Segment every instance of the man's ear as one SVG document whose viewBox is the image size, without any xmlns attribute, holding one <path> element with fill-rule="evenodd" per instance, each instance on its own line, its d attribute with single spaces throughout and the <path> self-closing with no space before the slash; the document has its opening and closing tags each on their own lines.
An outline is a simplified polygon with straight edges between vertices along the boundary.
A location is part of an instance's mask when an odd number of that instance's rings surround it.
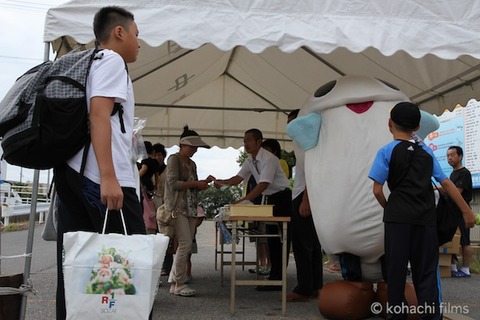
<svg viewBox="0 0 480 320">
<path fill-rule="evenodd" d="M 124 32 L 124 28 L 121 26 L 120 25 L 116 26 L 113 30 L 113 36 L 118 39 L 122 39 L 123 37 Z"/>
</svg>

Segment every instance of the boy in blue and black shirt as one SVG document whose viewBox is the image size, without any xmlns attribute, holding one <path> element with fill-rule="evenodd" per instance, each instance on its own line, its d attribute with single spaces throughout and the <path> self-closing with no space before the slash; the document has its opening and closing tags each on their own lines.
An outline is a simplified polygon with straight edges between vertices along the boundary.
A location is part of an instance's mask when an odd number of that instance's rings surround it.
<svg viewBox="0 0 480 320">
<path fill-rule="evenodd" d="M 373 192 L 380 205 L 384 206 L 385 244 L 386 280 L 388 284 L 388 319 L 405 319 L 409 310 L 405 302 L 404 293 L 408 262 L 410 261 L 414 286 L 420 308 L 417 311 L 422 319 L 441 319 L 439 288 L 438 255 L 438 242 L 436 230 L 436 216 L 434 194 L 431 182 L 432 176 L 441 184 L 461 210 L 466 223 L 469 227 L 473 227 L 475 219 L 473 213 L 463 199 L 455 186 L 442 171 L 438 162 L 430 149 L 424 145 L 416 144 L 411 134 L 419 129 L 420 111 L 416 105 L 410 102 L 400 102 L 392 109 L 388 124 L 394 140 L 379 150 L 368 176 L 374 181 Z M 383 186 L 386 181 L 391 193 L 387 199 L 384 194 Z"/>
</svg>

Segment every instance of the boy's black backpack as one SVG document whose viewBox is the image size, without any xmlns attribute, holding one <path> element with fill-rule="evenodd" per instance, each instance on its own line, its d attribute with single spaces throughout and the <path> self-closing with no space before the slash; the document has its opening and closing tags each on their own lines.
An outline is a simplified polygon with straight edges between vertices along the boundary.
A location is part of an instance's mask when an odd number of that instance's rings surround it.
<svg viewBox="0 0 480 320">
<path fill-rule="evenodd" d="M 439 247 L 442 246 L 446 243 L 452 241 L 457 229 L 458 225 L 457 219 L 457 215 L 454 208 L 452 203 L 448 200 L 446 196 L 441 193 L 436 185 L 432 179 L 432 183 L 435 189 L 437 189 L 439 194 L 439 200 L 436 206 L 437 233 Z"/>
<path fill-rule="evenodd" d="M 31 69 L 19 78 L 0 103 L 0 135 L 2 139 L 3 157 L 10 164 L 33 169 L 47 169 L 55 167 L 65 162 L 90 142 L 87 105 L 85 89 L 86 82 L 92 61 L 102 57 L 103 53 L 96 49 L 90 49 L 85 51 L 67 54 L 55 61 L 47 61 Z"/>
</svg>

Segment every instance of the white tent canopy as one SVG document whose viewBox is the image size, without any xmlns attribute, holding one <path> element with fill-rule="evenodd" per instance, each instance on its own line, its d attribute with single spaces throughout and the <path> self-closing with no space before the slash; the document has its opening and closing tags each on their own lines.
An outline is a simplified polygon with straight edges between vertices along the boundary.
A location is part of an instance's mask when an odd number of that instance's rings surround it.
<svg viewBox="0 0 480 320">
<path fill-rule="evenodd" d="M 386 81 L 398 87 L 423 109 L 439 115 L 446 108 L 452 109 L 457 103 L 464 104 L 471 98 L 477 98 L 480 87 L 480 2 L 473 0 L 458 0 L 453 3 L 446 0 L 369 0 L 311 0 L 295 1 L 273 0 L 169 0 L 93 1 L 77 0 L 49 10 L 45 22 L 44 41 L 52 44 L 53 48 L 61 54 L 83 45 L 92 46 L 93 38 L 92 23 L 95 12 L 105 5 L 116 5 L 124 7 L 134 13 L 142 43 L 138 61 L 128 67 L 134 84 L 137 107 L 135 115 L 148 119 L 143 135 L 153 141 L 160 141 L 168 146 L 176 144 L 182 128 L 187 123 L 212 145 L 240 147 L 244 130 L 254 127 L 261 129 L 266 137 L 279 139 L 285 148 L 289 148 L 289 138 L 285 135 L 286 115 L 289 110 L 300 108 L 318 87 L 345 74 L 369 75 Z"/>
</svg>

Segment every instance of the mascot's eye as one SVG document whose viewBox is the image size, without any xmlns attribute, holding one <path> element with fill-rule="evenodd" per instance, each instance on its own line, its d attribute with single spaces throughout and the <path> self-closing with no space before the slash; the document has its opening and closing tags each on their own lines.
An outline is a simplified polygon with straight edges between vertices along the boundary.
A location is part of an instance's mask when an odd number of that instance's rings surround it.
<svg viewBox="0 0 480 320">
<path fill-rule="evenodd" d="M 389 87 L 397 91 L 400 91 L 399 88 L 398 88 L 395 86 L 383 80 L 377 78 L 377 80 L 383 83 Z"/>
<path fill-rule="evenodd" d="M 330 92 L 335 86 L 337 81 L 336 80 L 329 82 L 322 86 L 315 92 L 314 96 L 318 98 L 319 97 L 323 96 Z"/>
</svg>

